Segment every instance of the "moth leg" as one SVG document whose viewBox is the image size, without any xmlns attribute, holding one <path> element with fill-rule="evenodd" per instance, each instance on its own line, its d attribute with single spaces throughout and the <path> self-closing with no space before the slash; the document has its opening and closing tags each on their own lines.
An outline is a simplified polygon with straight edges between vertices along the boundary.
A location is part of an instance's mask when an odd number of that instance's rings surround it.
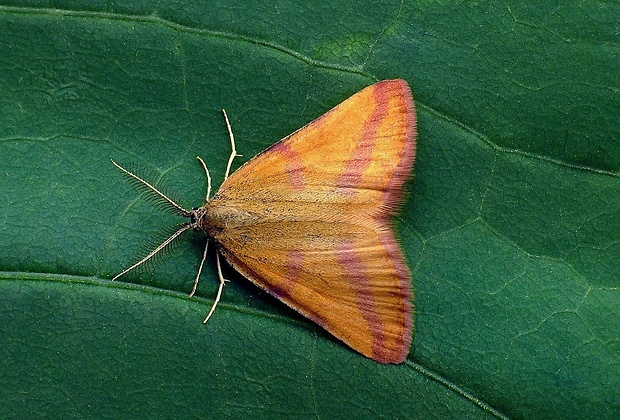
<svg viewBox="0 0 620 420">
<path fill-rule="evenodd" d="M 216 255 L 217 263 L 218 276 L 220 281 L 218 291 L 214 302 L 209 312 L 204 320 L 203 319 L 203 324 L 206 324 L 209 319 L 213 313 L 216 307 L 220 300 L 222 292 L 224 285 L 228 280 L 224 278 L 222 272 L 221 267 L 220 256 L 219 251 Z"/>
<path fill-rule="evenodd" d="M 232 130 L 226 111 L 222 109 L 223 114 L 225 119 L 231 143 L 232 150 L 228 161 L 227 168 L 225 174 L 224 181 L 228 178 L 230 171 L 232 163 L 235 157 L 240 157 L 243 155 L 237 154 L 234 137 Z"/>
<path fill-rule="evenodd" d="M 203 254 L 196 277 L 194 283 L 192 290 L 188 297 L 190 297 L 194 296 L 195 292 L 196 292 L 199 281 L 205 260 L 206 260 L 207 253 L 209 241 L 207 240 L 203 253 Z"/>
<path fill-rule="evenodd" d="M 206 164 L 205 163 L 201 157 L 197 156 L 197 158 L 203 167 L 204 170 L 206 175 L 207 185 L 207 190 L 205 199 L 205 203 L 209 202 L 211 187 L 212 187 L 210 174 Z"/>
</svg>

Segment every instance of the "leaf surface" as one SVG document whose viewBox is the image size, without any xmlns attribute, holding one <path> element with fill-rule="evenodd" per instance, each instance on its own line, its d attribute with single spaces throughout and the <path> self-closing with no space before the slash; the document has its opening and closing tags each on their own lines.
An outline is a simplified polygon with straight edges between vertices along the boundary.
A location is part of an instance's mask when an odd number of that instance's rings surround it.
<svg viewBox="0 0 620 420">
<path fill-rule="evenodd" d="M 250 8 L 237 2 L 160 2 L 4 1 L 0 6 L 0 335 L 0 416 L 23 417 L 32 414 L 60 417 L 211 416 L 384 417 L 615 417 L 620 411 L 620 150 L 617 3 L 570 4 L 545 2 L 536 5 L 370 2 L 357 4 L 313 2 L 265 2 Z M 242 162 L 376 80 L 404 77 L 412 88 L 419 118 L 418 154 L 408 196 L 395 225 L 414 276 L 415 328 L 412 350 L 404 365 L 384 366 L 358 355 L 230 270 L 221 306 L 206 327 L 200 323 L 218 287 L 214 259 L 209 257 L 196 299 L 187 298 L 202 250 L 202 238 L 188 236 L 169 257 L 137 274 L 112 283 L 110 279 L 140 255 L 161 229 L 179 222 L 141 199 L 108 160 L 136 166 L 188 208 L 203 204 L 205 181 L 195 155 L 205 158 L 218 185 L 231 152 L 220 109 L 229 112 Z"/>
</svg>

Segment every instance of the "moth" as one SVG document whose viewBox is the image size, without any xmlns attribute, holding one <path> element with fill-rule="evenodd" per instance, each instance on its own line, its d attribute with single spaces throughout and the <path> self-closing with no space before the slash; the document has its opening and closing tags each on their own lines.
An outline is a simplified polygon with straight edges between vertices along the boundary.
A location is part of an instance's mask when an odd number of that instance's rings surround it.
<svg viewBox="0 0 620 420">
<path fill-rule="evenodd" d="M 205 204 L 190 210 L 183 208 L 149 183 L 113 161 L 114 165 L 188 220 L 171 236 L 141 260 L 117 275 L 116 279 L 147 261 L 186 231 L 192 229 L 205 234 L 208 238 L 190 296 L 195 293 L 207 253 L 209 241 L 216 242 L 219 285 L 214 302 L 204 322 L 210 318 L 220 300 L 225 282 L 221 267 L 221 256 L 237 271 L 255 284 L 322 327 L 356 351 L 380 363 L 402 363 L 407 356 L 412 338 L 413 318 L 411 276 L 393 230 L 391 219 L 401 204 L 403 186 L 412 173 L 416 143 L 416 116 L 411 92 L 405 80 L 383 80 L 363 89 L 318 118 L 263 151 L 230 174 L 231 165 L 237 154 L 231 126 L 224 110 L 224 115 L 232 147 L 224 180 L 216 194 L 210 198 L 211 178 L 205 162 L 198 157 L 208 181 Z"/>
</svg>

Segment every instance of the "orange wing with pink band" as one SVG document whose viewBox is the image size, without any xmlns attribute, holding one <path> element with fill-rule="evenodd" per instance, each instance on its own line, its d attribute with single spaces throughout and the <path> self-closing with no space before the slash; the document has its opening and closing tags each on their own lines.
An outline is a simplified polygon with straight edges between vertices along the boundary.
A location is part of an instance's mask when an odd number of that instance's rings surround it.
<svg viewBox="0 0 620 420">
<path fill-rule="evenodd" d="M 226 221 L 213 235 L 223 255 L 234 268 L 262 288 L 323 327 L 355 350 L 381 363 L 400 363 L 406 358 L 412 338 L 412 305 L 411 276 L 393 233 L 390 217 L 395 213 L 401 200 L 402 188 L 411 173 L 415 154 L 416 118 L 410 89 L 404 80 L 390 80 L 377 83 L 362 90 L 323 115 L 253 158 L 229 177 L 209 203 L 209 214 Z"/>
</svg>

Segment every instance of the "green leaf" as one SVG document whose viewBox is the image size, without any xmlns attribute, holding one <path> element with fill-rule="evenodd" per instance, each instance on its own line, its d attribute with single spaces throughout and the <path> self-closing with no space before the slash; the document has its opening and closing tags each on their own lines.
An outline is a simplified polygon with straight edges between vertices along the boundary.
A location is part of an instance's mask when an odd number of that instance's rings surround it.
<svg viewBox="0 0 620 420">
<path fill-rule="evenodd" d="M 237 417 L 241 416 L 350 417 L 462 417 L 612 418 L 620 414 L 620 168 L 617 4 L 558 2 L 514 3 L 394 2 L 244 4 L 237 2 L 90 2 L 60 1 L 4 1 L 0 7 L 0 404 L 0 417 Z M 418 155 L 408 197 L 396 225 L 413 274 L 416 306 L 414 342 L 406 364 L 384 366 L 360 356 L 229 269 L 222 303 L 207 326 L 201 323 L 217 289 L 214 259 L 209 257 L 197 297 L 187 298 L 205 241 L 189 235 L 168 258 L 142 272 L 111 282 L 111 278 L 134 261 L 161 230 L 179 221 L 143 201 L 108 160 L 143 168 L 157 186 L 164 184 L 187 208 L 202 204 L 206 182 L 195 155 L 205 158 L 218 185 L 230 151 L 221 109 L 228 110 L 241 155 L 235 167 L 375 80 L 402 77 L 410 83 L 418 112 Z"/>
</svg>

